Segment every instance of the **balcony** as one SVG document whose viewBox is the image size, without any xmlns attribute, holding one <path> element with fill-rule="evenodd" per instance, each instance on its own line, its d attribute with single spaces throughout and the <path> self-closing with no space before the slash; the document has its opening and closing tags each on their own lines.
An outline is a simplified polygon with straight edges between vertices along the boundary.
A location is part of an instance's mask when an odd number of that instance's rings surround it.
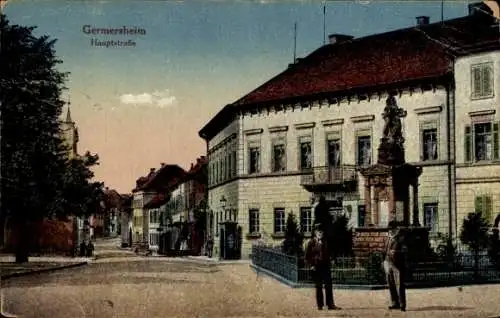
<svg viewBox="0 0 500 318">
<path fill-rule="evenodd" d="M 356 166 L 352 165 L 342 165 L 338 166 L 326 166 L 314 167 L 309 170 L 309 173 L 303 174 L 301 178 L 301 185 L 309 191 L 321 191 L 322 189 L 326 191 L 339 190 L 354 191 L 356 188 L 358 177 Z"/>
</svg>

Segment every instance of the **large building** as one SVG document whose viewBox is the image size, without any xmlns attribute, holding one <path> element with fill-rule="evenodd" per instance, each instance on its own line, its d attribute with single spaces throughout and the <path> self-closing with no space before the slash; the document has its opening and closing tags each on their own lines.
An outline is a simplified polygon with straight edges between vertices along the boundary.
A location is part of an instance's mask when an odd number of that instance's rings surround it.
<svg viewBox="0 0 500 318">
<path fill-rule="evenodd" d="M 407 162 L 423 168 L 418 191 L 411 192 L 411 202 L 418 197 L 419 221 L 434 233 L 450 234 L 456 238 L 463 219 L 469 212 L 480 211 L 491 223 L 500 210 L 500 177 L 499 138 L 500 87 L 497 80 L 500 73 L 500 34 L 494 18 L 479 11 L 472 11 L 468 16 L 431 24 L 428 17 L 417 17 L 417 25 L 385 33 L 358 38 L 345 35 L 331 35 L 329 43 L 294 63 L 281 73 L 232 104 L 227 105 L 200 130 L 199 135 L 207 142 L 209 165 L 209 187 L 208 202 L 212 218 L 208 223 L 215 242 L 214 255 L 221 255 L 221 247 L 225 245 L 223 228 L 228 221 L 236 222 L 242 233 L 242 257 L 248 257 L 252 243 L 258 239 L 277 246 L 282 241 L 287 213 L 292 212 L 298 217 L 301 229 L 306 235 L 312 231 L 311 199 L 318 194 L 324 194 L 332 209 L 348 214 L 354 227 L 365 226 L 375 220 L 365 220 L 364 196 L 372 194 L 365 187 L 358 169 L 376 163 L 379 141 L 383 133 L 384 121 L 382 115 L 388 95 L 395 96 L 397 104 L 408 112 L 402 121 Z M 374 222 L 383 225 L 389 221 L 388 208 L 372 201 L 377 205 L 379 219 Z"/>
</svg>

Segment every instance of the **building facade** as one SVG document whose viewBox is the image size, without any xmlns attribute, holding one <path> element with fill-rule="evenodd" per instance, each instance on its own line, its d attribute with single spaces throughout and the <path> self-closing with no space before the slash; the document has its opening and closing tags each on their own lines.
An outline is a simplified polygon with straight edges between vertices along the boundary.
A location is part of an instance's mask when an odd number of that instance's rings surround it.
<svg viewBox="0 0 500 318">
<path fill-rule="evenodd" d="M 210 207 L 208 229 L 215 237 L 214 253 L 219 256 L 223 241 L 221 228 L 228 221 L 235 221 L 242 230 L 242 257 L 248 257 L 251 246 L 257 239 L 276 246 L 283 240 L 287 214 L 295 214 L 305 235 L 310 234 L 312 222 L 311 201 L 316 195 L 323 194 L 332 210 L 347 214 L 353 227 L 361 227 L 373 222 L 365 219 L 365 195 L 373 195 L 366 189 L 359 169 L 376 163 L 379 141 L 383 134 L 385 101 L 390 94 L 407 113 L 402 122 L 405 140 L 406 162 L 423 168 L 418 191 L 411 194 L 410 202 L 418 198 L 419 221 L 435 234 L 442 233 L 457 237 L 463 218 L 470 212 L 481 210 L 490 223 L 500 211 L 500 171 L 498 127 L 499 116 L 497 75 L 500 70 L 499 32 L 487 15 L 477 14 L 430 25 L 427 18 L 419 17 L 418 26 L 356 39 L 343 35 L 330 35 L 330 43 L 291 65 L 285 71 L 234 103 L 226 106 L 199 132 L 207 142 L 209 165 L 209 186 L 208 203 Z M 377 223 L 384 225 L 390 221 L 388 207 L 374 201 L 379 211 Z"/>
</svg>

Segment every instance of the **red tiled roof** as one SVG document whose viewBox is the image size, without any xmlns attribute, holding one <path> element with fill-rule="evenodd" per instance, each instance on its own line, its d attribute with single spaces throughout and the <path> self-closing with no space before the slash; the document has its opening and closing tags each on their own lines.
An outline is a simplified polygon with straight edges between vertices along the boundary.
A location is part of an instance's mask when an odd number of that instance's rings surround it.
<svg viewBox="0 0 500 318">
<path fill-rule="evenodd" d="M 146 205 L 145 203 L 144 208 L 157 208 L 163 205 L 163 204 L 167 202 L 167 198 L 165 195 L 161 194 L 156 194 Z"/>
<path fill-rule="evenodd" d="M 424 26 L 408 28 L 371 36 L 364 37 L 336 44 L 323 46 L 299 62 L 236 102 L 236 104 L 247 104 L 281 100 L 295 97 L 342 91 L 359 88 L 441 76 L 446 74 L 452 70 L 453 55 L 458 55 L 464 51 L 462 47 L 475 43 L 479 40 L 487 40 L 490 34 L 474 34 L 474 29 L 477 25 L 477 19 L 468 17 L 451 20 L 445 24 L 437 23 Z"/>
<path fill-rule="evenodd" d="M 442 77 L 453 72 L 453 62 L 456 56 L 468 54 L 476 50 L 488 48 L 488 45 L 495 45 L 498 49 L 498 30 L 491 27 L 493 21 L 483 15 L 475 15 L 417 27 L 412 27 L 323 46 L 234 103 L 223 108 L 199 133 L 201 137 L 205 138 L 217 130 L 223 129 L 228 122 L 233 119 L 237 108 L 248 105 L 307 99 L 341 93 L 352 93 L 373 88 L 394 85 L 398 83 Z"/>
<path fill-rule="evenodd" d="M 186 173 L 179 165 L 169 165 L 165 165 L 158 170 L 150 173 L 146 180 L 141 186 L 134 189 L 134 191 L 145 190 L 166 190 L 170 188 L 179 181 L 177 180 L 185 177 Z"/>
</svg>

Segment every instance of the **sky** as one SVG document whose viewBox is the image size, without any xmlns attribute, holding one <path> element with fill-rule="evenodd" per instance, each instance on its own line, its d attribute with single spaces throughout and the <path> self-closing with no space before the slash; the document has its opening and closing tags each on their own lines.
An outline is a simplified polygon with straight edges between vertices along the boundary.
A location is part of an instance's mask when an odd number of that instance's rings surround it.
<svg viewBox="0 0 500 318">
<path fill-rule="evenodd" d="M 59 70 L 70 73 L 64 98 L 71 101 L 71 114 L 79 129 L 79 152 L 83 153 L 87 150 L 100 155 L 100 165 L 94 169 L 97 179 L 122 193 L 128 193 L 134 188 L 136 179 L 148 173 L 151 167 L 160 168 L 160 163 L 177 164 L 185 169 L 207 150 L 205 143 L 198 135 L 198 131 L 225 105 L 235 101 L 282 71 L 294 60 L 294 23 L 297 23 L 296 56 L 303 57 L 323 45 L 323 1 L 220 1 L 147 1 L 9 0 L 4 11 L 11 24 L 37 26 L 35 35 L 47 35 L 56 40 L 55 49 L 57 55 L 63 62 Z M 431 23 L 441 19 L 441 1 L 331 1 L 326 3 L 326 34 L 337 33 L 360 37 L 415 25 L 415 16 L 429 16 Z M 444 19 L 466 15 L 468 1 L 444 1 Z M 92 28 L 124 28 L 141 28 L 145 34 L 126 35 L 112 34 L 88 34 L 83 31 Z M 113 41 L 134 42 L 136 46 L 106 47 L 93 45 L 98 41 Z"/>
</svg>

